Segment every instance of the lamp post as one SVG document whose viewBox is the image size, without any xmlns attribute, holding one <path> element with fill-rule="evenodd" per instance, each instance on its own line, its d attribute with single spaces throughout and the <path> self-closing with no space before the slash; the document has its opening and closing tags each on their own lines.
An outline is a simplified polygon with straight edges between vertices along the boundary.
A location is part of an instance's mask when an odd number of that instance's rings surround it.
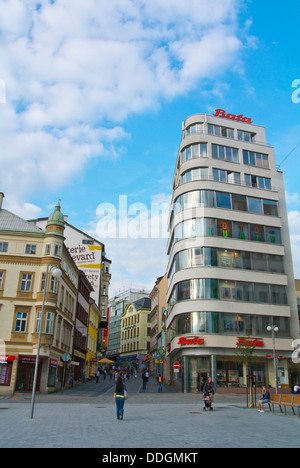
<svg viewBox="0 0 300 468">
<path fill-rule="evenodd" d="M 275 375 L 275 380 L 276 390 L 276 394 L 278 394 L 278 381 L 277 362 L 276 352 L 275 343 L 275 334 L 279 332 L 279 328 L 278 327 L 273 325 L 269 325 L 267 328 L 267 331 L 272 333 L 273 352 L 273 356 Z"/>
<path fill-rule="evenodd" d="M 37 379 L 39 360 L 41 340 L 43 320 L 45 305 L 47 299 L 48 279 L 51 272 L 53 277 L 58 279 L 62 276 L 62 272 L 60 268 L 57 267 L 57 265 L 50 266 L 48 263 L 47 265 L 45 283 L 43 294 L 43 299 L 41 315 L 40 321 L 39 334 L 36 358 L 34 376 L 32 393 L 31 404 L 31 409 L 30 418 L 33 418 L 35 398 Z"/>
</svg>

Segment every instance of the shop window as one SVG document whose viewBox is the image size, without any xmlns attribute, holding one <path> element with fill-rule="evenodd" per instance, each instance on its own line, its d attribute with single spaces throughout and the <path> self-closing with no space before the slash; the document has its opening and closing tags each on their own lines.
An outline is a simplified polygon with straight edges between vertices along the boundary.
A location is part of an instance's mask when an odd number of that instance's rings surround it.
<svg viewBox="0 0 300 468">
<path fill-rule="evenodd" d="M 232 236 L 232 224 L 230 221 L 224 220 L 217 220 L 217 235 L 223 237 L 227 238 L 227 237 L 231 238 Z"/>
<path fill-rule="evenodd" d="M 245 240 L 249 240 L 249 225 L 245 223 L 234 222 L 233 225 L 233 237 L 237 239 Z"/>
<path fill-rule="evenodd" d="M 250 225 L 250 238 L 252 241 L 261 242 L 265 242 L 265 238 L 264 227 L 259 225 Z"/>
</svg>

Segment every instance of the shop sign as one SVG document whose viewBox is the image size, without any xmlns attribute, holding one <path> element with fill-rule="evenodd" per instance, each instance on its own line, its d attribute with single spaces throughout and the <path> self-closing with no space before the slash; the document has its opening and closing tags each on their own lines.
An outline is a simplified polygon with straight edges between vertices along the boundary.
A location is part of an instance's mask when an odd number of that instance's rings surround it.
<svg viewBox="0 0 300 468">
<path fill-rule="evenodd" d="M 15 360 L 17 358 L 14 356 L 7 355 L 1 356 L 0 354 L 0 362 L 11 362 Z"/>
<path fill-rule="evenodd" d="M 189 338 L 181 337 L 178 342 L 177 344 L 182 346 L 187 345 L 202 345 L 204 344 L 204 340 L 203 338 L 195 337 Z"/>
<path fill-rule="evenodd" d="M 58 361 L 51 359 L 50 360 L 50 367 L 51 367 L 55 368 L 58 367 Z"/>
<path fill-rule="evenodd" d="M 213 115 L 214 116 L 218 117 L 227 118 L 227 119 L 241 122 L 252 124 L 253 122 L 251 118 L 245 117 L 244 118 L 243 114 L 238 115 L 230 114 L 226 114 L 226 111 L 221 109 L 217 109 Z"/>
<path fill-rule="evenodd" d="M 239 338 L 239 341 L 237 342 L 237 346 L 241 346 L 256 347 L 264 347 L 264 342 L 261 340 L 257 339 L 251 340 L 244 338 Z"/>
<path fill-rule="evenodd" d="M 36 357 L 22 356 L 19 357 L 19 362 L 25 364 L 35 364 L 36 362 Z M 43 359 L 41 358 L 39 358 L 39 364 L 43 363 Z"/>
</svg>

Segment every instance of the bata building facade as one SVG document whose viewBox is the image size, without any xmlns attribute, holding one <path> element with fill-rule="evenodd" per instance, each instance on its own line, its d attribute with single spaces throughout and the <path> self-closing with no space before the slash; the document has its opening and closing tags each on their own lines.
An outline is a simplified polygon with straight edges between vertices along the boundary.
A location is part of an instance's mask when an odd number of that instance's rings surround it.
<svg viewBox="0 0 300 468">
<path fill-rule="evenodd" d="M 299 337 L 299 325 L 286 205 L 282 172 L 276 169 L 274 149 L 266 144 L 265 128 L 253 124 L 251 119 L 227 114 L 224 110 L 217 110 L 213 116 L 201 114 L 191 116 L 183 123 L 183 134 L 174 175 L 172 204 L 169 221 L 168 263 L 168 286 L 167 351 L 171 366 L 171 380 L 176 381 L 184 392 L 200 391 L 205 380 L 211 375 L 218 388 L 245 387 L 247 380 L 247 368 L 237 358 L 237 345 L 255 347 L 254 358 L 251 365 L 258 385 L 266 384 L 275 387 L 272 332 L 266 329 L 278 327 L 275 344 L 278 361 L 278 385 L 283 388 L 291 386 L 297 373 L 292 362 L 292 342 Z M 172 370 L 175 362 L 180 364 L 179 373 L 175 374 Z"/>
</svg>

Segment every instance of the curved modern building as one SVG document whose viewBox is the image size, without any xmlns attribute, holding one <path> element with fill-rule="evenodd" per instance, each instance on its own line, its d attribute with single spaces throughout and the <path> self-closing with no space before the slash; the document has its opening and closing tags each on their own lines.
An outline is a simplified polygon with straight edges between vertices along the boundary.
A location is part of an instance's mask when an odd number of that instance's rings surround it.
<svg viewBox="0 0 300 468">
<path fill-rule="evenodd" d="M 299 325 L 283 178 L 282 172 L 276 168 L 273 148 L 267 145 L 264 127 L 253 125 L 251 119 L 217 110 L 215 115 L 199 114 L 191 116 L 183 123 L 183 132 L 173 182 L 173 196 L 169 222 L 168 263 L 168 354 L 172 369 L 175 362 L 180 362 L 180 372 L 172 376 L 181 386 L 183 392 L 200 391 L 203 381 L 210 375 L 219 388 L 242 387 L 246 385 L 247 368 L 237 360 L 237 344 L 255 347 L 255 357 L 252 366 L 258 385 L 265 383 L 275 388 L 275 372 L 272 334 L 266 327 L 278 327 L 275 344 L 278 355 L 278 383 L 282 388 L 291 385 L 291 373 L 295 371 L 291 359 L 293 339 L 299 338 Z"/>
</svg>

